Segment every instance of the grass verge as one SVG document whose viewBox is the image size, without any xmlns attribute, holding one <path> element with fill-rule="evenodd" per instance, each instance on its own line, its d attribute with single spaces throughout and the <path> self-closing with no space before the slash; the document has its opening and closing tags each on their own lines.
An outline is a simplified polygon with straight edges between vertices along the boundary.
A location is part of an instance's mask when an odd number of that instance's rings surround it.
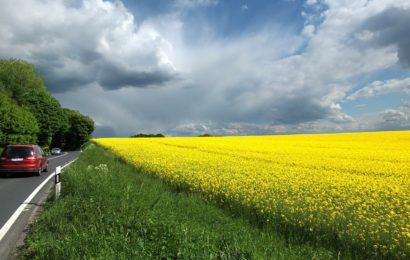
<svg viewBox="0 0 410 260">
<path fill-rule="evenodd" d="M 168 185 L 136 168 L 125 163 L 112 153 L 91 143 L 76 162 L 69 167 L 62 176 L 62 196 L 57 202 L 50 202 L 38 221 L 32 226 L 20 257 L 24 259 L 87 259 L 91 258 L 114 259 L 334 259 L 338 257 L 336 253 L 308 243 L 294 243 L 275 233 L 252 225 L 243 218 L 237 217 L 211 203 L 207 203 L 198 195 L 183 191 L 178 192 Z"/>
</svg>

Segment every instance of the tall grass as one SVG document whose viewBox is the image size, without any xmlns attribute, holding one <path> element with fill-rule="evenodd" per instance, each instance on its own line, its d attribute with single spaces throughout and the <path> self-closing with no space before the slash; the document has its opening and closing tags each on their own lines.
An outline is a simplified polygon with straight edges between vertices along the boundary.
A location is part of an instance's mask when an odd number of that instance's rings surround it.
<svg viewBox="0 0 410 260">
<path fill-rule="evenodd" d="M 46 209 L 37 222 L 32 227 L 20 256 L 24 259 L 88 259 L 92 258 L 107 259 L 336 259 L 338 253 L 307 243 L 292 242 L 272 231 L 251 224 L 244 218 L 238 217 L 205 201 L 198 195 L 181 190 L 177 190 L 138 169 L 125 163 L 110 152 L 92 144 L 84 152 L 81 156 L 62 176 L 62 195 L 58 201 L 49 203 Z"/>
</svg>

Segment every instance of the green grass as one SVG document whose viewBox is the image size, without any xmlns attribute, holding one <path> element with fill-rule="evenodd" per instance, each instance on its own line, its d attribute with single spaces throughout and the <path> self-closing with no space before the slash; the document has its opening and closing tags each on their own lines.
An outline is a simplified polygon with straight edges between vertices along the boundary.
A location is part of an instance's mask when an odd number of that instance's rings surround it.
<svg viewBox="0 0 410 260">
<path fill-rule="evenodd" d="M 323 248 L 314 243 L 291 241 L 284 236 L 276 233 L 272 230 L 252 224 L 245 219 L 204 200 L 198 195 L 173 188 L 139 169 L 125 163 L 110 152 L 92 144 L 83 153 L 78 161 L 70 166 L 62 176 L 62 196 L 55 202 L 49 202 L 44 212 L 39 219 L 31 228 L 25 246 L 21 252 L 21 259 L 88 259 L 92 258 L 105 259 L 333 259 L 337 258 L 337 251 Z"/>
</svg>

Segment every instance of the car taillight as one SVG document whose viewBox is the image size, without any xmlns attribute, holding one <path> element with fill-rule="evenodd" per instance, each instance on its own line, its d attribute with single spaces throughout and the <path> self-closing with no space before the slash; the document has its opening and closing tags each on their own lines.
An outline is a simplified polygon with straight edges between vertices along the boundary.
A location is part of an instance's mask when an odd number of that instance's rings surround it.
<svg viewBox="0 0 410 260">
<path fill-rule="evenodd" d="M 28 156 L 30 157 L 25 157 L 26 160 L 34 160 L 37 158 L 34 156 Z"/>
</svg>

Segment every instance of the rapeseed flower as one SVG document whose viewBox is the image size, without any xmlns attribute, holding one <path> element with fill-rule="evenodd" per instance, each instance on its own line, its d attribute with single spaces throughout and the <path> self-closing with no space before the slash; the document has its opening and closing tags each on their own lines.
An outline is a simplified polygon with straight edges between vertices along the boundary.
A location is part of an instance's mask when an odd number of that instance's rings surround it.
<svg viewBox="0 0 410 260">
<path fill-rule="evenodd" d="M 410 247 L 410 131 L 393 132 L 278 136 L 266 136 L 202 138 L 128 138 L 94 139 L 96 143 L 108 148 L 129 162 L 175 185 L 186 187 L 193 191 L 202 193 L 208 198 L 224 204 L 232 203 L 253 209 L 266 220 L 273 220 L 319 234 L 327 234 L 347 243 L 354 244 L 367 251 L 399 257 L 409 257 Z"/>
</svg>

